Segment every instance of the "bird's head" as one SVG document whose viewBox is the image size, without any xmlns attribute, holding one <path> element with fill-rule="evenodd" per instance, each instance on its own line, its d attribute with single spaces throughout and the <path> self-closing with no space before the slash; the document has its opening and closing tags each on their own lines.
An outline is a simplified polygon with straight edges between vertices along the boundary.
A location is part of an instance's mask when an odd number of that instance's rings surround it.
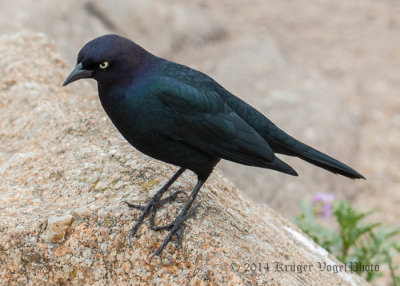
<svg viewBox="0 0 400 286">
<path fill-rule="evenodd" d="M 127 39 L 117 35 L 105 35 L 94 39 L 86 44 L 79 52 L 76 66 L 62 85 L 64 86 L 77 80 L 85 78 L 92 78 L 102 85 L 112 85 L 121 82 L 131 80 L 134 70 L 137 68 L 148 53 L 144 49 Z"/>
</svg>

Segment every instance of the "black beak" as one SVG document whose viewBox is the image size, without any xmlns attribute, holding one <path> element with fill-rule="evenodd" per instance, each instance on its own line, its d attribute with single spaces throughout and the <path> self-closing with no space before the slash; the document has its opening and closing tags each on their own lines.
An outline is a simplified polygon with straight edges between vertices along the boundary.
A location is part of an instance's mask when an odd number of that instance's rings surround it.
<svg viewBox="0 0 400 286">
<path fill-rule="evenodd" d="M 78 63 L 62 85 L 63 86 L 65 86 L 77 80 L 84 78 L 89 78 L 92 76 L 93 72 L 88 70 L 83 69 L 82 64 L 83 63 Z"/>
</svg>

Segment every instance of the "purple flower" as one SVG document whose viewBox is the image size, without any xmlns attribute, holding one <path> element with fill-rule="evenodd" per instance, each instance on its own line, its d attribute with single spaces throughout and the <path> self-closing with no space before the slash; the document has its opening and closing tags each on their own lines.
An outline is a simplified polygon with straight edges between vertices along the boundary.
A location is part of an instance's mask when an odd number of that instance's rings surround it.
<svg viewBox="0 0 400 286">
<path fill-rule="evenodd" d="M 320 214 L 323 218 L 327 218 L 332 216 L 333 212 L 333 208 L 332 203 L 335 199 L 335 195 L 332 193 L 316 193 L 313 198 L 312 201 L 313 206 L 314 204 L 314 209 L 315 213 Z"/>
</svg>

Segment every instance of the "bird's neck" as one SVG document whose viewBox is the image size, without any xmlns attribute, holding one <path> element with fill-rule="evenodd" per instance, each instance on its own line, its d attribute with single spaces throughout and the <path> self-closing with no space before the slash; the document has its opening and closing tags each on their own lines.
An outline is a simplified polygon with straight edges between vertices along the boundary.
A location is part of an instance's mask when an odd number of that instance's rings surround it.
<svg viewBox="0 0 400 286">
<path fill-rule="evenodd" d="M 99 97 L 103 105 L 103 107 L 105 103 L 106 105 L 118 102 L 119 101 L 124 97 L 125 92 L 123 92 L 127 89 L 128 85 L 129 84 L 120 84 L 122 83 L 112 85 L 108 84 L 103 84 L 100 82 L 98 82 L 98 91 Z"/>
</svg>

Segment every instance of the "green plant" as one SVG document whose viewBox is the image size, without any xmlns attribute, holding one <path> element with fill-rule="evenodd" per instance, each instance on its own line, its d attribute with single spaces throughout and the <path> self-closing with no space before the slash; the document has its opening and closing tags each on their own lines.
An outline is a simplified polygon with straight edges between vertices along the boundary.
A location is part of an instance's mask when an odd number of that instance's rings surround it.
<svg viewBox="0 0 400 286">
<path fill-rule="evenodd" d="M 400 234 L 400 228 L 390 231 L 385 228 L 379 223 L 371 223 L 366 221 L 366 217 L 375 212 L 376 210 L 365 212 L 359 212 L 347 202 L 343 201 L 333 204 L 333 197 L 326 194 L 317 194 L 313 200 L 313 204 L 309 204 L 303 199 L 301 203 L 302 214 L 295 218 L 295 223 L 317 243 L 323 247 L 346 265 L 350 266 L 350 270 L 364 276 L 367 281 L 371 281 L 382 275 L 376 268 L 386 264 L 389 268 L 391 277 L 394 285 L 400 285 L 400 276 L 397 272 L 398 266 L 393 265 L 393 257 L 396 253 L 400 255 L 400 243 L 393 239 Z M 316 217 L 320 215 L 325 218 L 333 216 L 338 224 L 338 229 L 333 229 L 322 226 L 316 222 Z"/>
</svg>

